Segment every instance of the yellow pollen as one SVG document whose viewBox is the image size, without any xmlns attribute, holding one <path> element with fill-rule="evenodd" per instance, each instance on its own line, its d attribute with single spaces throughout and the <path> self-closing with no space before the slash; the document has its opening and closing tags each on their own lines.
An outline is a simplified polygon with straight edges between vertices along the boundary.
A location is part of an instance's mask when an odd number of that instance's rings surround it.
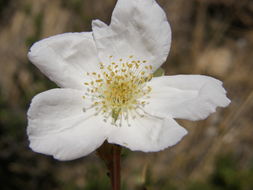
<svg viewBox="0 0 253 190">
<path fill-rule="evenodd" d="M 104 115 L 104 121 L 111 119 L 112 123 L 116 125 L 121 125 L 122 119 L 128 120 L 131 117 L 136 119 L 136 115 L 143 116 L 144 112 L 142 109 L 148 102 L 146 100 L 149 96 L 148 95 L 153 89 L 145 83 L 152 79 L 152 72 L 151 74 L 152 66 L 148 65 L 143 66 L 142 63 L 146 63 L 148 61 L 133 60 L 134 55 L 131 55 L 126 58 L 128 59 L 123 62 L 123 58 L 118 59 L 118 61 L 111 56 L 108 57 L 111 58 L 111 63 L 105 66 L 103 63 L 99 63 L 101 72 L 91 72 L 93 80 L 84 83 L 88 88 L 87 92 L 83 98 L 87 98 L 90 97 L 93 102 L 91 108 L 94 108 L 96 112 L 95 115 L 100 114 Z M 89 72 L 85 74 L 90 75 Z M 131 61 L 128 61 L 130 57 Z"/>
</svg>

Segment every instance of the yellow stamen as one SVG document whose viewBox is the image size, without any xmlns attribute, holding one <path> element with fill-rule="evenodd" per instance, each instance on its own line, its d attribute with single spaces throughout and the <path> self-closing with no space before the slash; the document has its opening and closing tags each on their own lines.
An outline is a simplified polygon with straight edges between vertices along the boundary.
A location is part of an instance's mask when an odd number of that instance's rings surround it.
<svg viewBox="0 0 253 190">
<path fill-rule="evenodd" d="M 110 64 L 106 66 L 101 62 L 100 65 L 101 72 L 92 72 L 93 81 L 83 83 L 87 86 L 89 86 L 87 96 L 82 97 L 86 98 L 90 95 L 93 101 L 92 107 L 94 107 L 96 111 L 96 115 L 100 113 L 104 115 L 104 120 L 107 121 L 109 117 L 115 125 L 118 123 L 121 125 L 121 119 L 128 119 L 130 117 L 129 113 L 134 113 L 133 119 L 137 115 L 144 116 L 136 109 L 140 109 L 149 103 L 147 101 L 139 100 L 142 98 L 147 98 L 152 89 L 151 87 L 145 84 L 152 79 L 152 73 L 151 75 L 152 65 L 147 65 L 143 66 L 142 63 L 146 63 L 148 61 L 133 60 L 133 55 L 128 56 L 132 61 L 124 61 L 122 64 L 123 58 L 118 59 L 119 61 L 114 60 L 113 56 L 108 56 L 112 59 Z"/>
</svg>

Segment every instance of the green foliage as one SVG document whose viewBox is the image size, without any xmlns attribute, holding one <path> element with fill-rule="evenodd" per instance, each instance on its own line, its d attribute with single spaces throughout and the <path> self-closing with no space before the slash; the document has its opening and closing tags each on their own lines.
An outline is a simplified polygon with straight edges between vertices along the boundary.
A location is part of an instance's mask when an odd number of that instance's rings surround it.
<svg viewBox="0 0 253 190">
<path fill-rule="evenodd" d="M 211 178 L 211 182 L 216 186 L 218 187 L 222 187 L 224 189 L 231 189 L 238 190 L 240 189 L 240 185 L 238 182 L 239 179 L 240 181 L 240 171 L 237 171 L 235 160 L 232 159 L 228 156 L 223 156 L 217 160 L 216 169 L 214 173 Z"/>
<path fill-rule="evenodd" d="M 210 182 L 212 184 L 217 188 L 215 189 L 232 190 L 249 190 L 253 189 L 253 180 L 252 182 L 253 176 L 253 168 L 249 167 L 245 169 L 240 169 L 239 164 L 235 158 L 229 154 L 230 155 L 224 155 L 220 157 L 217 161 L 216 165 L 216 169 L 211 177 Z"/>
<path fill-rule="evenodd" d="M 101 172 L 94 164 L 93 166 L 89 166 L 91 167 L 89 168 L 85 179 L 87 180 L 87 183 L 84 189 L 85 190 L 95 190 L 110 189 L 110 184 L 109 177 L 105 175 L 105 172 Z"/>
<path fill-rule="evenodd" d="M 158 181 L 154 181 L 152 174 L 153 173 L 147 172 L 147 176 L 146 181 L 140 189 L 151 190 L 159 189 L 162 190 L 182 190 L 180 189 L 189 190 L 253 190 L 253 168 L 251 162 L 248 167 L 244 169 L 241 168 L 238 162 L 238 158 L 236 158 L 231 152 L 230 154 L 226 154 L 218 156 L 213 173 L 208 177 L 206 181 L 197 181 L 189 180 L 185 179 L 181 184 L 176 183 L 167 176 L 161 177 Z"/>
<path fill-rule="evenodd" d="M 203 182 L 190 182 L 189 185 L 188 190 L 252 190 L 253 188 L 253 169 L 250 165 L 249 167 L 245 169 L 241 169 L 238 162 L 236 158 L 233 154 L 226 154 L 218 157 L 216 162 L 215 169 L 213 173 L 205 183 Z"/>
</svg>

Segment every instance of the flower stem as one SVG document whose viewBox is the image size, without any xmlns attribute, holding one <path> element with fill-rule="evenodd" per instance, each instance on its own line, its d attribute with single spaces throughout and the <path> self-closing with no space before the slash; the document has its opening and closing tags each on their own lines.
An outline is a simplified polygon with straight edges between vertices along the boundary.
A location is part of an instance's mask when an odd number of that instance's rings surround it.
<svg viewBox="0 0 253 190">
<path fill-rule="evenodd" d="M 112 189 L 113 190 L 120 190 L 120 185 L 121 187 L 120 181 L 121 179 L 120 172 L 121 146 L 113 144 L 109 144 L 108 142 L 104 142 L 104 143 L 101 147 L 97 149 L 97 154 L 105 163 L 109 172 L 108 175 L 110 178 Z"/>
<path fill-rule="evenodd" d="M 121 155 L 121 147 L 117 145 L 113 145 L 112 150 L 112 161 L 110 169 L 109 167 L 110 172 L 110 176 L 112 188 L 112 190 L 120 190 L 120 178 L 121 180 L 120 171 L 120 163 L 121 159 L 120 161 Z"/>
</svg>

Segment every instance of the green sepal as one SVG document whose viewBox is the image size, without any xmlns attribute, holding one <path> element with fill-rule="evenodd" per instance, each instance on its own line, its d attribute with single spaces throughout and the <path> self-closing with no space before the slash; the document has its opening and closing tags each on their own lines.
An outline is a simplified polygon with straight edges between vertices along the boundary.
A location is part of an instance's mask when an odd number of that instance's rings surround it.
<svg viewBox="0 0 253 190">
<path fill-rule="evenodd" d="M 153 73 L 153 77 L 158 77 L 166 75 L 165 74 L 165 70 L 164 69 L 160 67 L 161 68 L 159 68 Z"/>
</svg>

